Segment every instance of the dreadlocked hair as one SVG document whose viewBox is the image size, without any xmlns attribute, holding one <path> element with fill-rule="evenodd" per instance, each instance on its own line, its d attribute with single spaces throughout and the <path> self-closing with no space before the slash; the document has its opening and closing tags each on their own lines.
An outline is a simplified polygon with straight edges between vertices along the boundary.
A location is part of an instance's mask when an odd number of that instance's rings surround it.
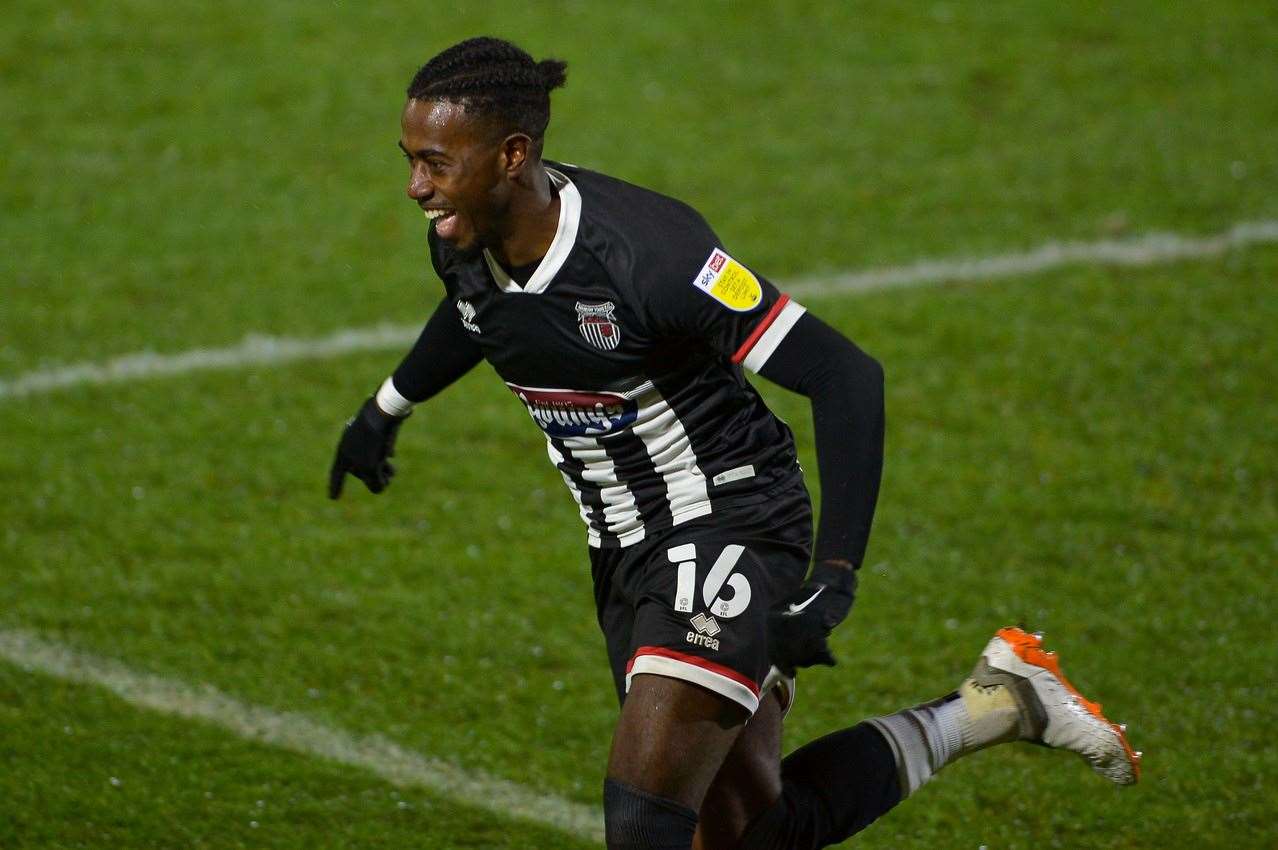
<svg viewBox="0 0 1278 850">
<path fill-rule="evenodd" d="M 542 141 L 550 116 L 550 91 L 564 85 L 566 78 L 566 63 L 555 58 L 535 62 L 528 53 L 508 41 L 491 37 L 476 37 L 461 42 L 439 53 L 418 70 L 407 90 L 408 98 L 422 100 L 444 100 L 461 104 L 466 111 L 493 122 L 495 131 L 504 135 L 514 132 L 524 133 L 536 142 Z"/>
</svg>

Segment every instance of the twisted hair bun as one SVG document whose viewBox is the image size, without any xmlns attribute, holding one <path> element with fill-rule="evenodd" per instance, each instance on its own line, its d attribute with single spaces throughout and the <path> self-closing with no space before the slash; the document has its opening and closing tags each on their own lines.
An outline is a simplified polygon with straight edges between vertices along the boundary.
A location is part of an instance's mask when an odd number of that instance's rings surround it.
<svg viewBox="0 0 1278 850">
<path fill-rule="evenodd" d="M 447 100 L 462 104 L 467 112 L 493 119 L 501 132 L 523 132 L 536 141 L 543 137 L 550 115 L 549 92 L 564 85 L 566 81 L 566 62 L 556 59 L 533 60 L 527 52 L 507 41 L 491 37 L 476 37 L 461 42 L 439 53 L 418 70 L 407 90 L 408 98 L 426 100 Z"/>
<path fill-rule="evenodd" d="M 546 59 L 536 63 L 536 69 L 547 92 L 565 86 L 567 62 L 555 59 Z"/>
</svg>

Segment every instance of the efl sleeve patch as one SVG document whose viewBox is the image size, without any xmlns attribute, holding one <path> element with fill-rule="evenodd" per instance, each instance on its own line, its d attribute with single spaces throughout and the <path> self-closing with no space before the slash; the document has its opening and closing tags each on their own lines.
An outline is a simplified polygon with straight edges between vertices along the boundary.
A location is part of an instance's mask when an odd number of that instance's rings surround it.
<svg viewBox="0 0 1278 850">
<path fill-rule="evenodd" d="M 755 275 L 720 249 L 715 248 L 693 282 L 695 286 L 730 309 L 739 312 L 747 312 L 760 305 L 763 295 L 762 286 Z"/>
</svg>

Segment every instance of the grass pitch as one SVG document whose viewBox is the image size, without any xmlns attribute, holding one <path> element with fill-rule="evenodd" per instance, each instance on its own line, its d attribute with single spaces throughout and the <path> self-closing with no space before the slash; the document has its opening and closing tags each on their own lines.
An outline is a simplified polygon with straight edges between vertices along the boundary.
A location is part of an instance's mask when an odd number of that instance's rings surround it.
<svg viewBox="0 0 1278 850">
<path fill-rule="evenodd" d="M 0 214 L 0 375 L 129 352 L 231 344 L 249 333 L 307 334 L 424 316 L 438 296 L 394 144 L 402 89 L 418 62 L 462 36 L 492 31 L 570 61 L 569 86 L 556 96 L 548 154 L 626 177 L 693 202 L 745 259 L 776 278 L 1162 229 L 1208 234 L 1241 220 L 1278 218 L 1277 15 L 1263 4 L 981 7 L 787 4 L 766 15 L 733 6 L 498 6 L 451 13 L 388 5 L 83 3 L 72 9 L 19 0 L 0 25 Z M 1278 553 L 1277 346 L 1278 248 L 1256 248 L 1214 261 L 1122 272 L 1080 267 L 1017 280 L 804 301 L 878 357 L 888 370 L 889 435 L 885 482 L 858 605 L 835 641 L 841 667 L 804 676 L 788 744 L 942 693 L 964 673 L 993 628 L 1016 619 L 1045 630 L 1077 685 L 1101 698 L 1147 754 L 1142 785 L 1117 793 L 1064 754 L 1008 747 L 960 763 L 854 841 L 858 847 L 1237 847 L 1273 845 L 1272 669 L 1273 564 Z M 218 689 L 589 804 L 597 800 L 615 707 L 591 604 L 581 525 L 529 422 L 485 365 L 412 418 L 401 437 L 400 477 L 386 495 L 323 500 L 324 475 L 341 422 L 397 361 L 393 352 L 77 390 L 0 402 L 0 628 L 26 628 L 142 670 Z M 132 707 L 93 689 L 0 666 L 0 847 L 336 846 L 585 847 L 565 835 Z M 768 400 L 796 428 L 813 469 L 804 401 L 768 387 Z"/>
</svg>

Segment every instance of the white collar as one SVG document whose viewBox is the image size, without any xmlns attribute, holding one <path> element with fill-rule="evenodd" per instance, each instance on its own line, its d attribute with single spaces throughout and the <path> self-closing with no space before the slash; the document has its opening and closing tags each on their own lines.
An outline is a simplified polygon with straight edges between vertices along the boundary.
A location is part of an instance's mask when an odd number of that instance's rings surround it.
<svg viewBox="0 0 1278 850">
<path fill-rule="evenodd" d="M 483 255 L 492 276 L 501 290 L 508 293 L 539 294 L 545 290 L 561 268 L 575 244 L 581 213 L 581 199 L 577 189 L 567 176 L 554 169 L 547 167 L 546 171 L 559 191 L 560 211 L 556 234 L 547 252 L 525 286 L 515 282 L 485 248 Z"/>
</svg>

